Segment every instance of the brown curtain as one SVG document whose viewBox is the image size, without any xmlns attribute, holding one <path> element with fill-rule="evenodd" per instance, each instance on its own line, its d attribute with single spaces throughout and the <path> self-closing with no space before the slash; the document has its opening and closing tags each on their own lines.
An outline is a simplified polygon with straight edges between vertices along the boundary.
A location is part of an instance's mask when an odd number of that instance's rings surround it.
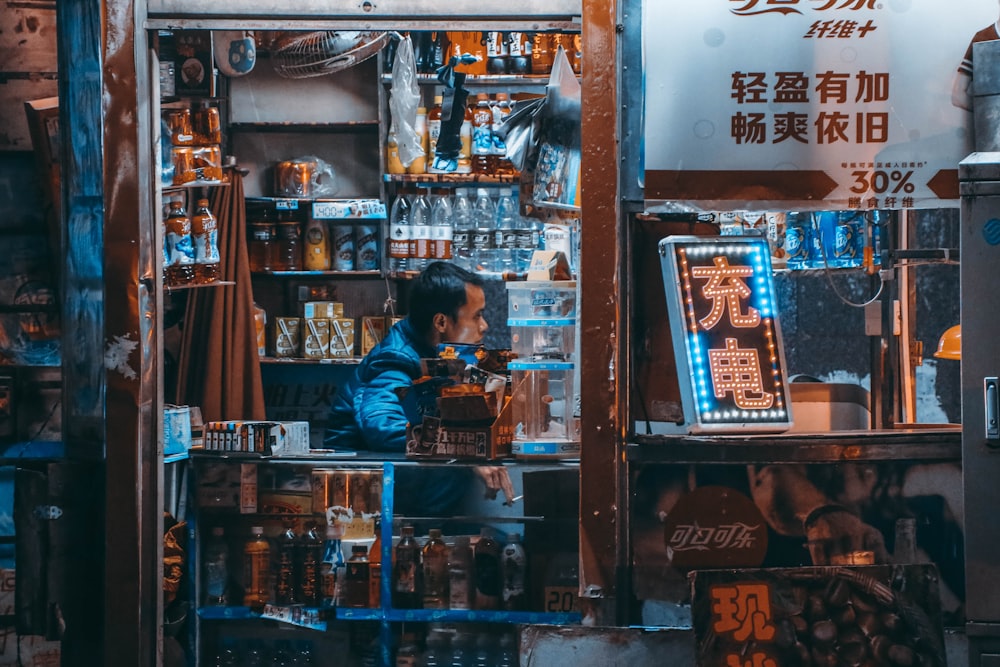
<svg viewBox="0 0 1000 667">
<path fill-rule="evenodd" d="M 247 251 L 245 199 L 242 175 L 236 170 L 231 170 L 231 186 L 213 188 L 209 204 L 218 221 L 218 241 L 221 260 L 219 279 L 236 283 L 232 285 L 191 289 L 188 295 L 179 358 L 176 403 L 200 406 L 204 421 L 237 419 L 260 420 L 265 418 L 263 391 L 257 347 L 251 281 Z"/>
</svg>

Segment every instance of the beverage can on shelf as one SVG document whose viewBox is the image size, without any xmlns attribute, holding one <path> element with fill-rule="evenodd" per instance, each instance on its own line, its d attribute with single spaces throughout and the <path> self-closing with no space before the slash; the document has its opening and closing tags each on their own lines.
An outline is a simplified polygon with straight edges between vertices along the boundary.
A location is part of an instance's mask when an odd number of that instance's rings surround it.
<svg viewBox="0 0 1000 667">
<path fill-rule="evenodd" d="M 379 266 L 378 239 L 379 228 L 374 225 L 359 225 L 354 227 L 355 247 L 356 260 L 355 265 L 356 270 L 363 271 L 371 271 L 378 270 Z"/>
<path fill-rule="evenodd" d="M 355 256 L 354 227 L 351 225 L 334 225 L 332 228 L 332 269 L 338 271 L 351 271 L 355 270 Z"/>
</svg>

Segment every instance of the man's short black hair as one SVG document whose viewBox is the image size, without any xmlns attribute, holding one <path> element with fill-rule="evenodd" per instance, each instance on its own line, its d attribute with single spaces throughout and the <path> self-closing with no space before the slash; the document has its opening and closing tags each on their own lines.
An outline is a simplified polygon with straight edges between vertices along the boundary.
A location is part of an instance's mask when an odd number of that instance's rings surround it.
<svg viewBox="0 0 1000 667">
<path fill-rule="evenodd" d="M 416 331 L 425 334 L 431 332 L 434 314 L 443 313 L 452 318 L 457 318 L 458 310 L 467 303 L 466 285 L 470 284 L 482 288 L 484 283 L 480 277 L 452 263 L 437 261 L 429 264 L 412 283 L 409 292 L 409 318 Z"/>
</svg>

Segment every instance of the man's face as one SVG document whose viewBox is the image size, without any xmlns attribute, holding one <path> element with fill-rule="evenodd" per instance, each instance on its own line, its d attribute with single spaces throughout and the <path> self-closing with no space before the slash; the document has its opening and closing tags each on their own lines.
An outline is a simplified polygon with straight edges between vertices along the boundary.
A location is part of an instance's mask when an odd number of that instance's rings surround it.
<svg viewBox="0 0 1000 667">
<path fill-rule="evenodd" d="M 466 283 L 466 303 L 459 309 L 455 318 L 444 316 L 444 328 L 440 337 L 441 342 L 465 344 L 479 344 L 489 326 L 484 318 L 485 300 L 483 288 Z"/>
</svg>

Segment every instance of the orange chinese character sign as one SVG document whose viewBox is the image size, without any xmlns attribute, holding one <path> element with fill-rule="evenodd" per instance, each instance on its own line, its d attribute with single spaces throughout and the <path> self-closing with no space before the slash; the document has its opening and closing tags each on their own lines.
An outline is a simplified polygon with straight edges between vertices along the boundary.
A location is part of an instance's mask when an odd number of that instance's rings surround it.
<svg viewBox="0 0 1000 667">
<path fill-rule="evenodd" d="M 791 426 L 787 389 L 768 244 L 762 237 L 705 237 L 673 236 L 662 240 L 659 247 L 675 356 L 686 422 L 676 428 L 665 426 L 666 432 L 784 431 Z"/>
<path fill-rule="evenodd" d="M 775 633 L 772 616 L 769 585 L 755 582 L 713 586 L 710 590 L 711 607 L 713 616 L 712 628 L 718 635 L 729 635 L 736 641 L 742 643 L 751 639 L 761 642 L 769 642 L 773 640 Z"/>
</svg>

